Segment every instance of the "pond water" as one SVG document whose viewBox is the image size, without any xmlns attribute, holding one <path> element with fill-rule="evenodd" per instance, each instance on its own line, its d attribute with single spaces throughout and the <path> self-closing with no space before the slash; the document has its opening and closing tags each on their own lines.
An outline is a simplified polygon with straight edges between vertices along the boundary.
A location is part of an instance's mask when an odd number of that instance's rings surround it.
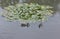
<svg viewBox="0 0 60 39">
<path fill-rule="evenodd" d="M 4 18 L 0 15 L 0 39 L 60 39 L 60 5 L 59 2 L 60 0 L 55 0 L 55 2 L 51 0 L 48 0 L 49 2 L 46 1 L 46 2 L 42 2 L 42 3 L 39 2 L 37 1 L 36 2 L 40 3 L 40 4 L 51 4 L 56 9 L 56 11 L 54 15 L 50 17 L 47 21 L 43 23 L 43 26 L 42 26 L 40 28 L 38 26 L 39 23 L 30 23 L 30 26 L 29 27 L 21 27 L 19 22 L 16 22 L 16 21 L 15 22 L 9 22 L 5 20 Z M 0 14 L 1 14 L 1 12 L 3 12 L 3 7 L 5 7 L 5 5 L 3 5 L 3 3 L 1 3 L 2 4 L 0 8 Z M 12 2 L 15 3 L 14 1 L 16 1 L 16 0 L 13 0 Z M 18 3 L 19 1 L 15 2 Z M 8 3 L 6 2 L 6 4 Z M 11 4 L 10 2 L 9 4 Z M 22 2 L 21 0 L 20 1 Z M 24 0 L 24 1 L 26 1 Z M 1 1 L 2 2 L 2 1 Z M 3 1 L 4 2 L 4 1 Z M 29 1 L 28 1 L 29 2 Z M 32 1 L 31 1 L 32 2 Z M 47 3 L 46 2 L 47 2 Z M 54 3 L 54 4 L 53 4 Z"/>
</svg>

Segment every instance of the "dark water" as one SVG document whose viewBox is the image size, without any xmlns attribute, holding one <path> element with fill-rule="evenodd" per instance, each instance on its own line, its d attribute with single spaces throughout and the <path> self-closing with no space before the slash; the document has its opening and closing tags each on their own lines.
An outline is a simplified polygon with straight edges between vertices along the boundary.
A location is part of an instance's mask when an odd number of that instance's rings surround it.
<svg viewBox="0 0 60 39">
<path fill-rule="evenodd" d="M 51 17 L 50 16 L 49 20 L 46 21 L 48 22 L 44 22 L 42 27 L 40 29 L 38 26 L 39 23 L 30 23 L 31 26 L 27 28 L 28 27 L 21 27 L 19 22 L 9 22 L 5 20 L 5 19 L 1 17 L 1 14 L 0 17 L 0 39 L 60 39 L 60 6 L 59 2 L 60 0 L 56 0 L 52 1 L 54 0 L 48 0 L 47 2 L 47 0 L 43 2 L 42 0 L 41 0 L 42 3 L 39 2 L 41 1 L 40 0 L 39 1 L 35 1 L 36 3 L 44 4 L 48 4 L 53 6 L 56 10 L 55 14 Z M 3 12 L 2 6 L 3 7 L 7 6 L 6 5 L 2 3 L 7 3 L 6 4 L 8 3 L 8 5 L 12 3 L 10 2 L 13 2 L 15 5 L 15 1 L 17 0 L 13 1 L 15 0 L 7 2 L 4 2 L 4 0 L 3 1 L 3 2 L 1 0 L 1 4 L 2 4 L 0 8 L 0 15 L 2 11 Z M 30 1 L 27 2 L 32 2 L 34 2 L 32 0 L 30 0 Z M 18 3 L 20 1 L 18 0 L 16 3 Z M 26 0 L 23 1 L 26 2 L 28 1 L 24 1 Z M 21 2 L 22 2 L 22 1 L 21 0 Z"/>
</svg>

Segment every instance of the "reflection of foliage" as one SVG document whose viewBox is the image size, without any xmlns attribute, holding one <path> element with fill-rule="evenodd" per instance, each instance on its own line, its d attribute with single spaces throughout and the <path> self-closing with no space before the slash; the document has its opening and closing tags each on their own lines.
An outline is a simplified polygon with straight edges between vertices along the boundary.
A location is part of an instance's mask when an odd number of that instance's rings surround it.
<svg viewBox="0 0 60 39">
<path fill-rule="evenodd" d="M 31 0 L 28 2 L 32 3 L 31 2 L 35 3 L 44 4 L 52 5 L 56 4 L 60 2 L 60 0 Z"/>
<path fill-rule="evenodd" d="M 29 20 L 34 21 L 38 21 L 45 20 L 45 18 L 46 18 L 51 15 L 52 15 L 53 11 L 52 12 L 52 7 L 50 6 L 43 5 L 35 4 L 31 3 L 31 4 L 24 3 L 22 4 L 17 4 L 13 6 L 14 5 L 3 8 L 8 12 L 2 16 L 5 16 L 7 19 L 12 20 L 24 20 L 31 21 Z"/>
<path fill-rule="evenodd" d="M 2 7 L 3 7 L 13 4 L 13 5 L 19 2 L 19 0 L 4 0 L 0 0 L 1 1 L 0 4 Z"/>
</svg>

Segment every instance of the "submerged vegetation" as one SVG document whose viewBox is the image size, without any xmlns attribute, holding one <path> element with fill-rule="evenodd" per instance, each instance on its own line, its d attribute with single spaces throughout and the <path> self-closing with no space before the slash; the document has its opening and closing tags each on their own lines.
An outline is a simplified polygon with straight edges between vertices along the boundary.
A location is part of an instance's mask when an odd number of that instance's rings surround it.
<svg viewBox="0 0 60 39">
<path fill-rule="evenodd" d="M 22 4 L 10 5 L 10 6 L 3 8 L 8 12 L 5 13 L 4 11 L 3 16 L 9 20 L 10 21 L 17 20 L 21 21 L 19 20 L 26 21 L 41 21 L 42 19 L 42 21 L 46 20 L 47 17 L 52 15 L 53 11 L 53 9 L 52 11 L 53 7 L 46 5 L 41 5 L 34 3 L 26 4 L 28 3 L 24 3 Z"/>
</svg>

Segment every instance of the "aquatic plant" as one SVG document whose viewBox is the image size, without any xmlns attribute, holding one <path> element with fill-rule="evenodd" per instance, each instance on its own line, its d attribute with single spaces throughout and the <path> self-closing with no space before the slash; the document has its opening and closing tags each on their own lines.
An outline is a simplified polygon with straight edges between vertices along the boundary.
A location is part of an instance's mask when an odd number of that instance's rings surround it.
<svg viewBox="0 0 60 39">
<path fill-rule="evenodd" d="M 8 12 L 4 13 L 3 12 L 3 16 L 10 21 L 18 20 L 21 21 L 33 21 L 31 22 L 38 21 L 43 21 L 47 19 L 47 17 L 52 15 L 53 11 L 52 12 L 53 7 L 46 5 L 41 5 L 34 3 L 26 4 L 28 3 L 23 3 L 21 4 L 11 5 L 7 7 L 3 8 L 6 9 L 4 10 Z"/>
</svg>

